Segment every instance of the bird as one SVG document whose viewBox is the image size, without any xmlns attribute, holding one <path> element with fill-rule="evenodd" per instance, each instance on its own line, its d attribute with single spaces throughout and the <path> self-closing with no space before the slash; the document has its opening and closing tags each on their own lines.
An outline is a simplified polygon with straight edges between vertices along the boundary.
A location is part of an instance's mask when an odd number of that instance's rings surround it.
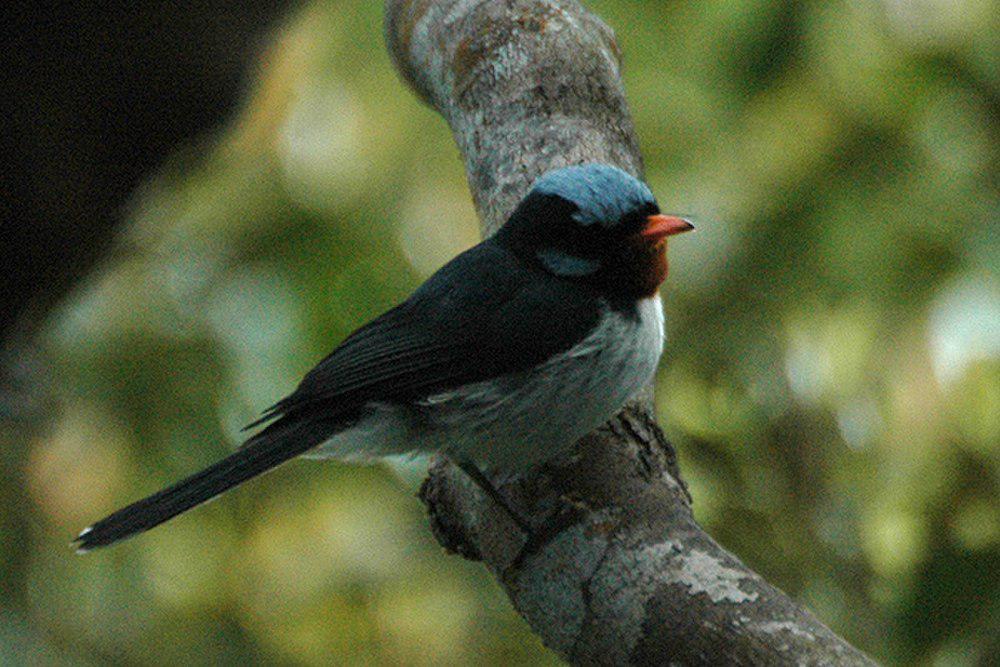
<svg viewBox="0 0 1000 667">
<path fill-rule="evenodd" d="M 567 451 L 576 441 L 607 421 L 654 376 L 664 344 L 664 317 L 658 289 L 668 275 L 667 240 L 694 227 L 685 217 L 662 214 L 649 185 L 618 167 L 594 161 L 551 170 L 538 177 L 497 233 L 455 257 L 431 276 L 404 301 L 356 330 L 306 374 L 294 391 L 265 411 L 248 429 L 258 429 L 233 454 L 171 486 L 115 512 L 82 531 L 73 543 L 81 553 L 142 533 L 296 457 L 367 461 L 390 455 L 440 453 L 449 458 L 491 498 L 504 506 L 524 531 L 531 527 L 508 506 L 483 472 L 524 472 Z"/>
</svg>

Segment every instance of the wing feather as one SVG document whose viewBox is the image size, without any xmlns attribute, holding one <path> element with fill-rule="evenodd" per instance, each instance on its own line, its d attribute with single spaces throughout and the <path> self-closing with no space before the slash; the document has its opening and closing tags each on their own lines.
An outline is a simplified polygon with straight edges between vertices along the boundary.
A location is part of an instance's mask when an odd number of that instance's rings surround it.
<svg viewBox="0 0 1000 667">
<path fill-rule="evenodd" d="M 429 279 L 409 299 L 356 331 L 306 375 L 296 390 L 267 410 L 250 428 L 279 417 L 283 419 L 321 417 L 354 410 L 371 401 L 410 401 L 472 382 L 524 370 L 581 340 L 596 323 L 600 313 L 596 297 L 578 286 L 526 266 L 509 251 L 493 241 L 487 241 L 458 256 Z"/>
</svg>

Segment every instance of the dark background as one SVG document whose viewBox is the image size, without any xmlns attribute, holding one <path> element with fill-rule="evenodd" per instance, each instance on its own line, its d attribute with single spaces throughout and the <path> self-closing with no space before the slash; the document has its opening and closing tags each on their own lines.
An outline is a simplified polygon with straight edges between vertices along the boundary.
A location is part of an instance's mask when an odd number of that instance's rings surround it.
<svg viewBox="0 0 1000 667">
<path fill-rule="evenodd" d="M 89 521 L 225 454 L 238 440 L 238 428 L 293 386 L 299 375 L 353 328 L 392 304 L 478 235 L 458 155 L 445 125 L 396 81 L 381 40 L 381 2 L 237 2 L 15 3 L 3 9 L 3 226 L 0 331 L 7 348 L 0 398 L 0 662 L 168 664 L 246 662 L 553 663 L 480 567 L 440 554 L 413 495 L 421 464 L 365 467 L 299 461 L 193 514 L 119 547 L 77 559 L 66 544 Z M 997 15 L 990 2 L 641 2 L 605 0 L 588 4 L 616 29 L 626 60 L 625 78 L 653 188 L 665 209 L 695 216 L 699 232 L 672 245 L 672 274 L 664 290 L 669 340 L 658 382 L 659 419 L 680 449 L 699 517 L 714 536 L 859 646 L 887 664 L 986 665 L 1000 652 L 1000 446 L 1000 288 Z"/>
</svg>

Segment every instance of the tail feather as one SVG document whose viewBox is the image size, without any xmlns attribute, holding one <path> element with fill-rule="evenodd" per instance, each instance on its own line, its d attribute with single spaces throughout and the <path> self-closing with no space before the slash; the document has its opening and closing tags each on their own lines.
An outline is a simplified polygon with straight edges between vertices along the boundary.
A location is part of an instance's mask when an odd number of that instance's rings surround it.
<svg viewBox="0 0 1000 667">
<path fill-rule="evenodd" d="M 329 428 L 317 428 L 315 424 L 289 423 L 281 419 L 251 438 L 242 448 L 215 464 L 173 485 L 117 511 L 82 531 L 75 541 L 79 554 L 117 542 L 148 530 L 219 495 L 228 490 L 301 454 L 322 442 L 330 432 Z"/>
</svg>

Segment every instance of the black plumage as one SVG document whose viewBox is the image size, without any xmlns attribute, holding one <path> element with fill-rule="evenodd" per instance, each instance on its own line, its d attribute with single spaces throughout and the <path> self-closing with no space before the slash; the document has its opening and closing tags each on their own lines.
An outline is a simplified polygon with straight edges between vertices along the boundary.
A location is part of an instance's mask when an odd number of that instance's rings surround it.
<svg viewBox="0 0 1000 667">
<path fill-rule="evenodd" d="M 600 314 L 598 294 L 530 267 L 495 239 L 489 239 L 458 256 L 433 275 L 409 299 L 356 331 L 306 375 L 295 391 L 270 409 L 255 425 L 279 416 L 287 418 L 304 416 L 310 411 L 328 414 L 352 410 L 370 401 L 409 401 L 467 384 L 527 369 L 581 340 L 595 325 Z"/>
<path fill-rule="evenodd" d="M 649 243 L 642 233 L 659 210 L 648 186 L 617 168 L 595 164 L 556 170 L 542 177 L 496 236 L 466 251 L 438 271 L 407 300 L 356 331 L 306 375 L 294 392 L 274 405 L 248 428 L 264 426 L 237 451 L 210 467 L 106 517 L 81 533 L 76 542 L 82 551 L 112 543 L 151 528 L 346 432 L 369 434 L 358 423 L 378 418 L 381 405 L 391 405 L 418 422 L 436 409 L 422 400 L 492 381 L 489 396 L 502 397 L 551 360 L 576 357 L 566 353 L 607 324 L 608 309 L 632 319 L 620 358 L 632 360 L 615 373 L 652 372 L 661 347 L 662 319 L 640 324 L 636 303 L 650 298 L 665 275 L 665 244 Z M 593 391 L 578 404 L 566 377 L 544 375 L 544 381 L 532 385 L 533 399 L 557 399 L 576 420 L 578 407 L 593 404 Z M 483 417 L 460 412 L 459 424 Z M 599 345 L 617 346 L 619 342 L 604 336 Z M 587 363 L 574 361 L 578 383 L 581 369 Z M 439 449 L 453 430 L 432 445 Z M 627 355 L 637 349 L 645 350 L 645 357 Z M 616 395 L 606 385 L 598 394 Z M 593 356 L 595 342 L 582 355 Z"/>
<path fill-rule="evenodd" d="M 356 331 L 306 375 L 296 390 L 247 428 L 271 422 L 265 429 L 247 440 L 239 450 L 213 466 L 97 522 L 77 538 L 78 548 L 83 551 L 110 544 L 151 528 L 309 450 L 357 419 L 360 410 L 371 401 L 407 402 L 466 384 L 525 370 L 581 340 L 600 317 L 597 294 L 527 266 L 496 240 L 488 240 L 461 254 L 436 273 L 407 300 Z"/>
</svg>

